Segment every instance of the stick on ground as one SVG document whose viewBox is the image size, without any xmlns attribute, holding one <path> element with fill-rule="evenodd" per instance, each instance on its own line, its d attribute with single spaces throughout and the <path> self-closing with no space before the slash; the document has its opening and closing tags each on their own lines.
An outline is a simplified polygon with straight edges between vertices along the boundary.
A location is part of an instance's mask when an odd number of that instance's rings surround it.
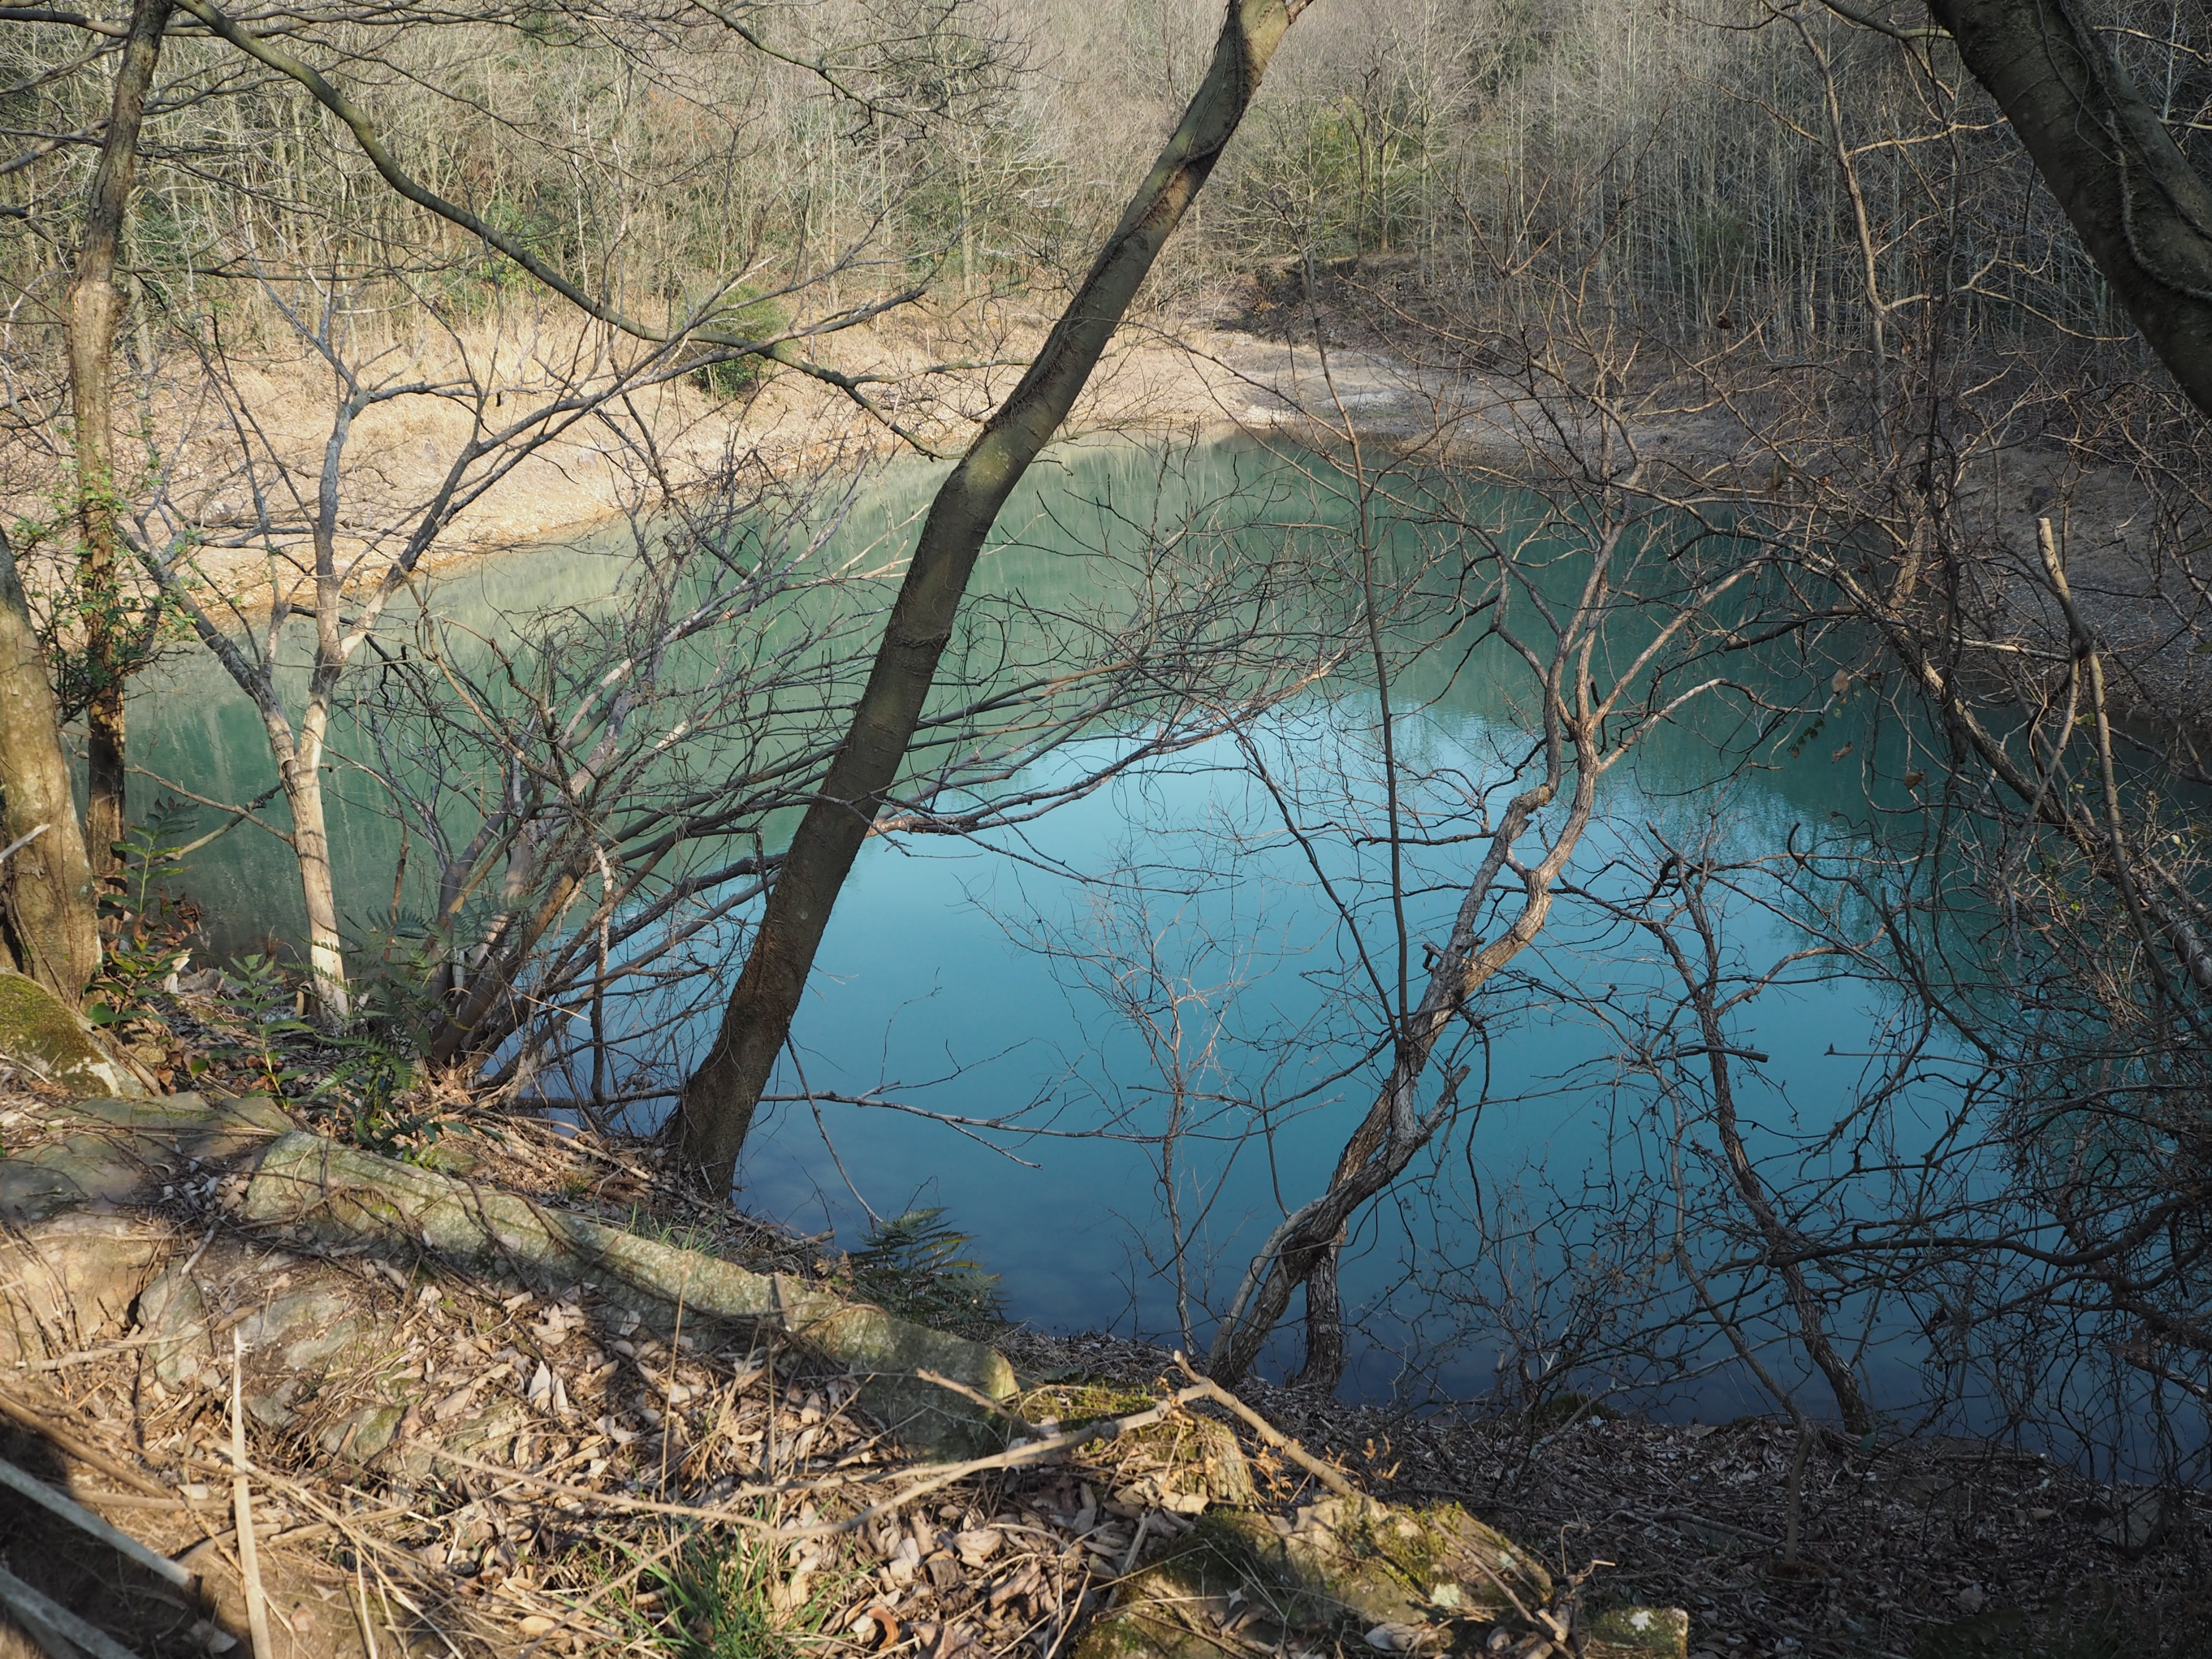
<svg viewBox="0 0 2212 1659">
<path fill-rule="evenodd" d="M 258 1567 L 257 1541 L 252 1524 L 252 1504 L 243 1426 L 242 1393 L 242 1340 L 234 1326 L 233 1393 L 231 1429 L 235 1522 L 242 1590 L 246 1609 L 253 1659 L 275 1659 L 269 1631 L 265 1598 Z"/>
</svg>

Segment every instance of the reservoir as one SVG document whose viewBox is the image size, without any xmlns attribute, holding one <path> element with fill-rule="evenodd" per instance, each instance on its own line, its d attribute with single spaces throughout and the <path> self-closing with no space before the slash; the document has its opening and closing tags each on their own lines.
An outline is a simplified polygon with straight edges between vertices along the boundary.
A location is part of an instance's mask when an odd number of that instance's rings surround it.
<svg viewBox="0 0 2212 1659">
<path fill-rule="evenodd" d="M 1642 513 L 1609 529 L 1602 511 L 1397 463 L 1380 469 L 1228 441 L 1073 443 L 1051 452 L 1009 506 L 982 561 L 938 701 L 1155 665 L 1159 688 L 1057 727 L 1030 702 L 917 764 L 945 769 L 927 807 L 945 824 L 1015 802 L 973 834 L 886 833 L 870 842 L 839 901 L 790 1048 L 739 1171 L 748 1208 L 852 1246 L 875 1217 L 940 1207 L 1024 1321 L 1203 1345 L 1250 1257 L 1285 1210 L 1319 1193 L 1389 1065 L 1399 988 L 1413 1000 L 1501 812 L 1541 753 L 1541 665 L 1607 534 L 1624 591 L 1579 672 L 1624 700 L 1600 740 L 1619 747 L 1537 937 L 1468 1006 L 1423 1085 L 1442 1127 L 1399 1182 L 1353 1219 L 1342 1273 L 1352 1394 L 1462 1400 L 1561 1382 L 1711 1416 L 1773 1407 L 1711 1333 L 1680 1329 L 1684 1248 L 1738 1286 L 1741 1325 L 1790 1387 L 1808 1375 L 1741 1244 L 1704 1226 L 1728 1185 L 1709 1135 L 1711 1077 L 1680 969 L 1637 915 L 1687 866 L 1701 876 L 1743 1140 L 1766 1181 L 1817 1219 L 1887 1198 L 1865 1149 L 1892 1170 L 1944 1134 L 1965 1054 L 1923 1033 L 1905 1073 L 1886 1072 L 1914 1021 L 1892 987 L 1832 945 L 1866 921 L 1869 890 L 1924 878 L 1931 851 L 1909 786 L 1917 737 L 1856 672 L 1853 641 L 1785 617 L 1818 608 L 1758 571 L 1708 599 L 1654 671 L 1637 653 L 1755 550 L 1721 526 Z M 436 896 L 425 811 L 459 844 L 504 787 L 493 749 L 434 736 L 401 695 L 432 635 L 466 684 L 525 692 L 634 611 L 637 538 L 617 527 L 461 565 L 417 582 L 351 670 L 332 728 L 331 846 L 355 977 L 406 960 Z M 780 507 L 780 547 L 813 549 L 777 611 L 686 643 L 702 677 L 731 674 L 731 637 L 785 675 L 758 721 L 820 732 L 848 702 L 938 471 L 903 462 Z M 574 1009 L 543 1043 L 526 1093 L 555 1101 L 589 1097 L 629 1127 L 651 1127 L 718 1018 L 757 900 L 744 899 L 635 974 L 601 1006 L 596 1073 Z M 136 682 L 133 738 L 149 771 L 199 796 L 245 805 L 276 777 L 253 708 L 210 657 L 195 652 Z M 195 854 L 179 884 L 229 926 L 213 954 L 295 951 L 304 916 L 288 847 L 248 823 Z M 1856 1289 L 1837 1297 L 1838 1331 L 1881 1408 L 1910 1412 L 1925 1343 L 1897 1307 Z M 691 851 L 695 868 L 780 844 L 796 816 L 785 804 Z M 727 735 L 690 750 L 664 704 L 653 787 L 726 763 Z M 1297 1304 L 1262 1369 L 1295 1368 Z M 1508 870 L 1482 936 L 1511 918 L 1521 887 Z M 1537 857 L 1558 806 L 1538 812 L 1521 848 Z M 1832 1410 L 1816 1376 L 1801 1391 L 1815 1415 Z"/>
</svg>

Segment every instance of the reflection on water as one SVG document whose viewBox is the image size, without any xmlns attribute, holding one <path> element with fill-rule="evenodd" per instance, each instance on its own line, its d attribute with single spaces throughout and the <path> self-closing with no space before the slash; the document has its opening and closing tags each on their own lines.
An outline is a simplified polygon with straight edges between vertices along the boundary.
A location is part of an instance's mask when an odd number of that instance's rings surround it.
<svg viewBox="0 0 2212 1659">
<path fill-rule="evenodd" d="M 1040 820 L 976 841 L 894 837 L 870 843 L 839 903 L 785 1067 L 742 1171 L 753 1208 L 849 1235 L 865 1214 L 942 1204 L 1004 1278 L 1016 1314 L 1050 1326 L 1176 1333 L 1182 1314 L 1164 1261 L 1170 1237 L 1186 1239 L 1198 1330 L 1285 1206 L 1322 1190 L 1347 1129 L 1373 1097 L 1375 1038 L 1335 902 L 1355 890 L 1375 923 L 1375 846 L 1301 847 L 1246 763 L 1257 755 L 1290 792 L 1347 819 L 1374 808 L 1374 698 L 1354 675 L 1275 710 L 1240 749 L 1226 739 L 1137 770 Z M 1343 1280 L 1347 1306 L 1370 1306 L 1349 1382 L 1372 1394 L 1407 1379 L 1466 1396 L 1491 1385 L 1498 1310 L 1628 1213 L 1623 1176 L 1662 1172 L 1670 1144 L 1662 1105 L 1618 1061 L 1626 1033 L 1672 994 L 1651 947 L 1570 896 L 1500 995 L 1480 1086 L 1483 1095 L 1404 1199 L 1374 1206 L 1353 1233 Z M 1114 605 L 1122 554 L 1203 526 L 1226 546 L 1343 529 L 1355 514 L 1326 467 L 1231 443 L 1176 459 L 1132 446 L 1070 446 L 1016 500 L 978 579 L 993 592 L 1064 611 Z M 1846 699 L 1811 745 L 1766 743 L 1743 700 L 1717 699 L 1656 732 L 1615 779 L 1577 867 L 1617 884 L 1650 869 L 1654 837 L 1748 860 L 1869 818 L 1867 751 L 1894 741 Z M 1478 794 L 1526 751 L 1524 683 L 1510 665 L 1439 648 L 1413 658 L 1395 688 L 1402 762 L 1436 808 L 1437 845 L 1413 856 L 1413 938 L 1433 937 L 1455 901 L 1452 792 Z M 1739 1083 L 1755 1150 L 1778 1151 L 1850 1100 L 1893 1008 L 1863 981 L 1813 970 L 1790 975 L 1734 1013 L 1733 1033 L 1765 1059 Z M 131 714 L 147 767 L 204 796 L 246 802 L 275 781 L 253 710 L 210 659 L 194 657 L 140 681 Z M 487 635 L 550 608 L 604 604 L 620 578 L 619 550 L 590 539 L 481 561 L 430 585 L 431 605 Z M 298 937 L 300 905 L 286 848 L 248 827 L 197 855 L 187 879 L 234 951 Z M 402 849 L 374 781 L 340 763 L 333 776 L 332 832 L 340 894 L 358 928 L 389 903 Z M 935 472 L 896 468 L 857 507 L 842 533 L 856 545 L 900 546 Z M 1417 483 L 1382 519 L 1386 551 L 1402 570 L 1453 553 Z M 1732 907 L 1729 947 L 1746 963 L 1776 960 L 1802 942 L 1784 915 L 1747 902 Z M 1902 1395 L 1912 1345 L 1887 1332 L 1875 1392 Z M 1164 1182 L 1154 1134 L 1175 1115 L 1193 1129 Z M 995 1120 L 1025 1113 L 1031 1134 L 982 1138 L 949 1119 Z M 1481 1254 L 1474 1241 L 1517 1217 L 1526 1246 Z M 1073 771 L 1111 745 L 1103 733 L 1041 764 Z M 1454 600 L 1446 582 L 1430 612 L 1447 643 Z M 1707 1383 L 1706 1408 L 1729 1408 L 1736 1382 Z M 1777 680 L 1817 671 L 1773 660 Z"/>
</svg>

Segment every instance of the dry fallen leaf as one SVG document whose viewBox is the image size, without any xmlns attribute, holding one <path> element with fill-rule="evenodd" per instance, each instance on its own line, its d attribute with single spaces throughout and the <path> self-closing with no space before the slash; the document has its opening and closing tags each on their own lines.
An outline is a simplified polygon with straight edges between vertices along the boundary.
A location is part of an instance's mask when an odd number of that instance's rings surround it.
<svg viewBox="0 0 2212 1659">
<path fill-rule="evenodd" d="M 970 1567 L 981 1566 L 994 1554 L 1002 1542 L 1002 1534 L 994 1528 L 981 1528 L 959 1532 L 955 1538 L 955 1546 L 963 1563 Z"/>
<path fill-rule="evenodd" d="M 1431 1632 L 1420 1626 L 1394 1622 L 1377 1625 L 1366 1632 L 1364 1639 L 1370 1648 L 1383 1653 L 1411 1653 L 1422 1646 Z"/>
</svg>

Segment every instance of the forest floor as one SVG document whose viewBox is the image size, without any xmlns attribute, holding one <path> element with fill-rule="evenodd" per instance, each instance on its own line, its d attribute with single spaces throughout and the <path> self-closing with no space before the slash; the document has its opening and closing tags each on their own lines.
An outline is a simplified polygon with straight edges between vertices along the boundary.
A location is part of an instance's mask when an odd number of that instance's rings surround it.
<svg viewBox="0 0 2212 1659">
<path fill-rule="evenodd" d="M 243 1218 L 237 1177 L 209 1176 L 84 1225 L 158 1230 L 185 1244 L 213 1325 L 296 1355 L 330 1332 L 374 1328 L 375 1363 L 285 1389 L 245 1367 L 260 1566 L 289 1655 L 640 1653 L 678 1659 L 863 1658 L 1059 1659 L 1139 1563 L 1185 1532 L 1219 1490 L 1133 1433 L 1036 1467 L 991 1467 L 930 1491 L 928 1467 L 885 1437 L 853 1387 L 788 1346 L 638 1328 L 586 1301 L 473 1278 L 438 1261 L 314 1249 Z M 1717 1659 L 2196 1658 L 2212 1653 L 2212 1494 L 2101 1486 L 2041 1456 L 1990 1443 L 1909 1437 L 1853 1447 L 1763 1417 L 1712 1425 L 1619 1415 L 1565 1396 L 1529 1412 L 1468 1404 L 1447 1414 L 1352 1403 L 1252 1382 L 1245 1402 L 1377 1498 L 1407 1508 L 1450 1499 L 1567 1577 L 1592 1567 L 1591 1602 L 1680 1606 L 1691 1613 L 1691 1654 Z M 235 1414 L 229 1354 L 179 1364 L 154 1338 L 117 1329 L 0 1378 L 11 1456 L 206 1578 L 216 1615 L 189 1620 L 152 1586 L 113 1618 L 145 1656 L 222 1651 L 243 1616 L 228 1437 Z M 877 1261 L 674 1194 L 659 1150 L 422 1088 L 392 1105 L 372 1143 L 465 1174 L 480 1186 L 925 1317 L 951 1306 L 926 1261 Z M 1012 1360 L 1020 1388 L 1013 1410 L 1030 1432 L 1158 1406 L 1185 1380 L 1170 1351 L 1132 1339 L 988 1323 L 973 1328 Z M 361 1111 L 302 1054 L 276 1076 L 216 994 L 152 1000 L 169 1042 L 199 1050 L 205 1089 L 279 1086 L 289 1121 L 342 1139 L 363 1133 Z M 5 1501 L 0 1537 L 15 1571 L 62 1595 L 100 1595 L 82 1559 L 16 1498 Z M 58 1091 L 0 1065 L 0 1134 L 14 1169 L 64 1133 L 70 1109 Z M 1262 1511 L 1289 1518 L 1321 1495 L 1301 1468 L 1232 1420 Z M 1241 1624 L 1229 1607 L 1206 1639 L 1225 1659 L 1318 1659 Z M 914 1498 L 866 1522 L 847 1522 L 901 1485 Z"/>
</svg>

